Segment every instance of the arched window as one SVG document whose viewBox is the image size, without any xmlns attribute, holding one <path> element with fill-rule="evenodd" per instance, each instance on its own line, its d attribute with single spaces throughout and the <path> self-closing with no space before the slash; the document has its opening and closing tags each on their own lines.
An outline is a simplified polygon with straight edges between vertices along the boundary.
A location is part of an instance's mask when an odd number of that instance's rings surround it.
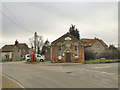
<svg viewBox="0 0 120 90">
<path fill-rule="evenodd" d="M 69 49 L 65 51 L 68 53 L 71 51 Z"/>
<path fill-rule="evenodd" d="M 58 56 L 61 56 L 61 50 L 62 46 L 60 45 L 58 45 Z"/>
</svg>

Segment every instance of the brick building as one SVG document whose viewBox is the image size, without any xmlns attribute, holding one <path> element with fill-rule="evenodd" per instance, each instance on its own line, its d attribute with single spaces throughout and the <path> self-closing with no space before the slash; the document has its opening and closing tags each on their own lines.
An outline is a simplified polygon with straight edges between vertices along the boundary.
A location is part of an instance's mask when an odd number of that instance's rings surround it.
<svg viewBox="0 0 120 90">
<path fill-rule="evenodd" d="M 107 45 L 104 41 L 100 39 L 95 37 L 94 39 L 90 39 L 86 38 L 81 39 L 85 44 L 85 50 L 91 51 L 92 52 L 96 54 L 96 56 L 98 56 L 103 52 L 105 52 L 108 46 Z"/>
<path fill-rule="evenodd" d="M 65 34 L 56 40 L 51 43 L 51 58 L 52 62 L 71 62 L 75 63 L 76 62 L 83 63 L 84 61 L 84 43 L 80 40 L 79 40 L 75 37 L 68 33 Z"/>
</svg>

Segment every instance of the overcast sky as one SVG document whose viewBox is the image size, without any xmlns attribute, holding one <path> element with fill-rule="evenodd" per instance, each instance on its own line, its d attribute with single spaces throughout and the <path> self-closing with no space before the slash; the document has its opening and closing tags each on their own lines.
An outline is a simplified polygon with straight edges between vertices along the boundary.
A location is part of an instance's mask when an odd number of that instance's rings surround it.
<svg viewBox="0 0 120 90">
<path fill-rule="evenodd" d="M 29 38 L 33 37 L 34 33 L 35 32 L 36 32 L 44 38 L 44 42 L 47 39 L 51 42 L 55 40 L 69 31 L 69 27 L 73 24 L 76 25 L 80 33 L 81 38 L 92 38 L 96 37 L 101 39 L 107 43 L 108 45 L 112 44 L 117 46 L 118 40 L 118 3 L 116 2 L 68 2 L 33 2 L 35 3 L 29 2 L 4 2 L 2 6 L 2 13 L 3 11 L 2 19 L 2 43 L 0 47 L 6 44 L 13 44 L 16 39 L 21 43 L 27 43 L 29 46 Z"/>
</svg>

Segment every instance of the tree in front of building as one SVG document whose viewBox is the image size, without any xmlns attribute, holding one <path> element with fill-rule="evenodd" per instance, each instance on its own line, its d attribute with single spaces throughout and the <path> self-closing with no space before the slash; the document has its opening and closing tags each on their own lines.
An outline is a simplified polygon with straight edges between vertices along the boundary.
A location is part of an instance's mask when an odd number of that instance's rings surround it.
<svg viewBox="0 0 120 90">
<path fill-rule="evenodd" d="M 96 54 L 91 51 L 87 50 L 84 51 L 85 59 L 86 60 L 91 60 L 95 59 L 96 55 Z"/>
<path fill-rule="evenodd" d="M 114 45 L 110 45 L 105 52 L 102 53 L 100 57 L 102 58 L 109 59 L 118 59 L 118 50 Z"/>
<path fill-rule="evenodd" d="M 41 55 L 45 55 L 45 53 L 48 52 L 46 51 L 50 49 L 50 44 L 48 40 L 46 40 L 43 46 L 41 51 Z"/>
<path fill-rule="evenodd" d="M 77 28 L 74 27 L 76 26 L 71 24 L 71 26 L 69 30 L 69 33 L 74 36 L 79 40 L 80 40 L 80 36 L 79 32 Z"/>
<path fill-rule="evenodd" d="M 34 37 L 30 38 L 29 41 L 30 39 L 31 48 L 32 48 L 36 51 L 34 52 L 40 54 L 41 48 L 42 50 L 43 42 L 43 36 L 37 35 L 36 31 L 34 34 Z"/>
</svg>

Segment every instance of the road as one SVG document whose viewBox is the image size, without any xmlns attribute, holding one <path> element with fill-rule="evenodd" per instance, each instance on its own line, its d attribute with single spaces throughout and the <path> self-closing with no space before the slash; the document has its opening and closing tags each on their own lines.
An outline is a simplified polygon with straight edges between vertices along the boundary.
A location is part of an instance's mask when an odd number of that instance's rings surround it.
<svg viewBox="0 0 120 90">
<path fill-rule="evenodd" d="M 118 88 L 118 63 L 106 64 L 76 64 L 58 63 L 54 63 L 30 64 L 26 64 L 23 62 L 16 62 L 12 63 L 3 63 L 2 68 L 2 73 L 6 75 L 15 80 L 26 88 Z"/>
</svg>

